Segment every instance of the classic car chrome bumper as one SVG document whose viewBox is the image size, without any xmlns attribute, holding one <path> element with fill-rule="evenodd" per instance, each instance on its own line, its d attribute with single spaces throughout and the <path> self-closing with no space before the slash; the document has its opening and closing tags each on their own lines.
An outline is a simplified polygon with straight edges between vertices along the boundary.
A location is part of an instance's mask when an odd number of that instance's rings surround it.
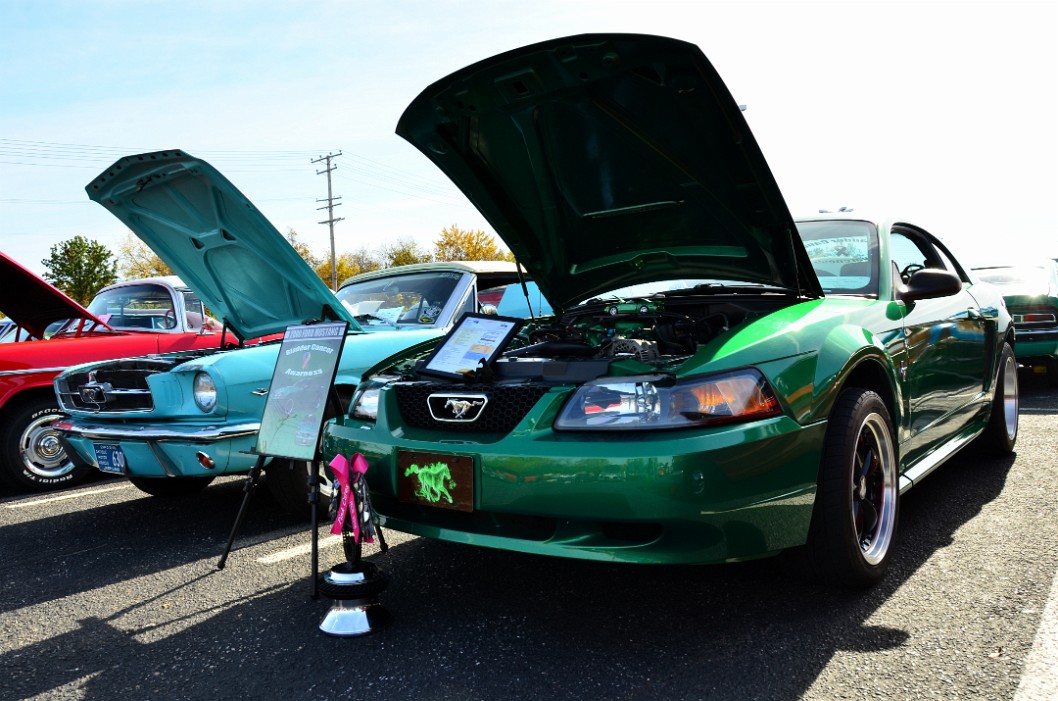
<svg viewBox="0 0 1058 701">
<path fill-rule="evenodd" d="M 52 424 L 53 428 L 66 434 L 93 440 L 106 441 L 172 442 L 191 443 L 208 443 L 258 434 L 261 422 L 250 422 L 232 425 L 206 426 L 180 431 L 151 427 L 131 425 L 116 426 L 71 420 L 67 418 L 58 420 Z"/>
</svg>

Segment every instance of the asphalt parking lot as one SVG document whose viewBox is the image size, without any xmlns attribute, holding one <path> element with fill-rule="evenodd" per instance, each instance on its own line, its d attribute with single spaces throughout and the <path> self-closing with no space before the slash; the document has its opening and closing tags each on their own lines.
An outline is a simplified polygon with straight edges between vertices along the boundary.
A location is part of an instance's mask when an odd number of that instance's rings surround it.
<svg viewBox="0 0 1058 701">
<path fill-rule="evenodd" d="M 221 480 L 197 496 L 169 501 L 148 497 L 119 479 L 100 479 L 65 492 L 44 495 L 0 494 L 0 659 L 2 699 L 203 699 L 256 697 L 282 699 L 378 698 L 383 699 L 704 699 L 1034 699 L 1032 684 L 1053 684 L 1053 671 L 1033 649 L 1058 569 L 1056 391 L 1029 380 L 1023 387 L 1021 436 L 1015 456 L 997 460 L 966 451 L 906 495 L 902 505 L 900 546 L 888 578 L 866 594 L 835 591 L 805 581 L 778 559 L 718 567 L 638 567 L 570 561 L 499 552 L 389 533 L 390 552 L 368 554 L 392 580 L 381 598 L 393 621 L 373 635 L 354 638 L 328 637 L 317 628 L 330 602 L 309 598 L 308 531 L 279 511 L 264 489 L 257 490 L 226 569 L 215 568 L 243 494 L 241 479 Z M 322 528 L 321 569 L 341 562 L 341 550 Z"/>
</svg>

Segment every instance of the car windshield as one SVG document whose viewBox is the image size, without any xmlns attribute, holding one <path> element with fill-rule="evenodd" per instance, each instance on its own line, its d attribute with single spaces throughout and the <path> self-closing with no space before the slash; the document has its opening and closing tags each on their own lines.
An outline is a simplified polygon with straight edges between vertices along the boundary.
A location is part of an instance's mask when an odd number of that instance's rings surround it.
<svg viewBox="0 0 1058 701">
<path fill-rule="evenodd" d="M 1046 291 L 1049 285 L 1049 271 L 1043 267 L 1033 266 L 1011 266 L 1007 267 L 999 267 L 974 269 L 977 276 L 984 281 L 1001 287 L 1013 289 Z"/>
<path fill-rule="evenodd" d="M 879 287 L 878 239 L 875 227 L 868 222 L 860 221 L 837 220 L 798 222 L 797 227 L 816 275 L 824 292 L 829 295 L 877 296 Z"/>
<path fill-rule="evenodd" d="M 132 330 L 170 330 L 176 328 L 177 322 L 173 299 L 166 287 L 154 284 L 124 285 L 98 294 L 88 307 L 88 311 L 113 328 Z"/>
<path fill-rule="evenodd" d="M 336 296 L 366 330 L 376 327 L 394 327 L 399 325 L 436 326 L 442 322 L 442 315 L 464 273 L 452 271 L 429 271 L 375 278 L 347 284 L 337 291 Z"/>
</svg>

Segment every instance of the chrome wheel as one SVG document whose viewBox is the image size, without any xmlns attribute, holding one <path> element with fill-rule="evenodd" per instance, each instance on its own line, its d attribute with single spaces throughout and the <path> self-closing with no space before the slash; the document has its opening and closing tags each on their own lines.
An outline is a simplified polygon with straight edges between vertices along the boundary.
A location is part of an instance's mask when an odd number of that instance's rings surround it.
<svg viewBox="0 0 1058 701">
<path fill-rule="evenodd" d="M 977 442 L 979 446 L 987 452 L 999 455 L 1012 454 L 1016 443 L 1019 426 L 1019 392 L 1016 357 L 1009 343 L 1004 343 L 999 358 L 990 413 L 987 424 Z"/>
<path fill-rule="evenodd" d="M 1019 393 L 1016 361 L 1013 355 L 1004 355 L 1004 363 L 1001 369 L 1002 377 L 1002 406 L 1004 422 L 1007 438 L 1012 442 L 1016 438 L 1018 430 L 1019 398 Z"/>
<path fill-rule="evenodd" d="M 73 470 L 73 463 L 68 459 L 60 438 L 61 434 L 52 428 L 52 424 L 61 416 L 57 414 L 44 414 L 31 420 L 22 433 L 19 443 L 19 452 L 22 463 L 26 470 L 38 477 L 49 480 L 60 477 Z"/>
<path fill-rule="evenodd" d="M 875 412 L 867 416 L 860 428 L 854 458 L 851 495 L 852 503 L 852 514 L 857 540 L 864 558 L 868 563 L 875 565 L 882 561 L 888 551 L 895 531 L 897 490 L 896 468 L 889 428 L 884 418 Z"/>
</svg>

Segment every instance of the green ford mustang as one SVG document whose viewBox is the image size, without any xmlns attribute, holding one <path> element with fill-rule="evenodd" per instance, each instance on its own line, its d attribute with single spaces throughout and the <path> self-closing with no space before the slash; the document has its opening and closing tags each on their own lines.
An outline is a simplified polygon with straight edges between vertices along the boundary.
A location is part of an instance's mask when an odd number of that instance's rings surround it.
<svg viewBox="0 0 1058 701">
<path fill-rule="evenodd" d="M 504 319 L 470 316 L 431 354 L 401 354 L 376 367 L 358 389 L 349 414 L 326 425 L 324 456 L 363 454 L 373 502 L 384 526 L 424 536 L 532 553 L 638 563 L 710 563 L 762 557 L 800 546 L 820 575 L 833 582 L 866 587 L 882 577 L 892 556 L 900 495 L 972 441 L 997 453 L 1012 451 L 1017 435 L 1018 390 L 1012 321 L 996 289 L 973 281 L 938 239 L 906 220 L 876 220 L 848 212 L 794 220 L 734 99 L 698 47 L 649 35 L 583 35 L 528 46 L 470 66 L 428 87 L 404 112 L 397 129 L 461 187 L 532 275 L 556 313 L 504 327 Z"/>
</svg>

